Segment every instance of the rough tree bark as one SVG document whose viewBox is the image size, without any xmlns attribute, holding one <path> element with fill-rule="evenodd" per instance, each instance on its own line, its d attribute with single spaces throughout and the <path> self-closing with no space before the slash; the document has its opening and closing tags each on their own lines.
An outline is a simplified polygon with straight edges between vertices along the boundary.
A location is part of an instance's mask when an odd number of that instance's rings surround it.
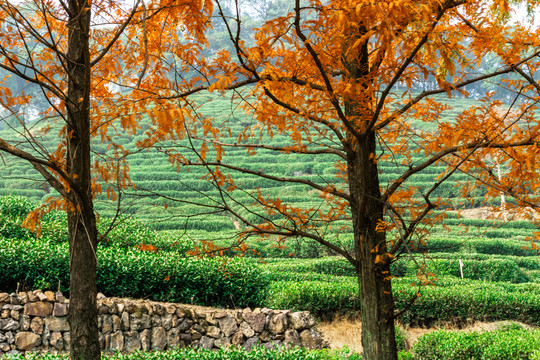
<svg viewBox="0 0 540 360">
<path fill-rule="evenodd" d="M 366 359 L 375 360 L 392 360 L 397 359 L 394 322 L 394 302 L 392 294 L 389 263 L 388 259 L 385 233 L 376 231 L 377 221 L 383 218 L 383 206 L 380 192 L 377 166 L 374 161 L 375 147 L 375 133 L 370 133 L 363 141 L 356 143 L 348 149 L 348 155 L 347 160 L 350 192 L 352 200 L 351 205 L 355 249 L 356 267 L 361 303 L 362 343 Z"/>
<path fill-rule="evenodd" d="M 90 22 L 91 18 L 90 5 L 86 0 L 69 0 L 69 33 L 67 59 L 68 83 L 68 98 L 66 102 L 67 118 L 67 172 L 71 179 L 73 188 L 70 194 L 73 208 L 68 209 L 68 223 L 70 243 L 70 304 L 68 317 L 71 339 L 70 358 L 78 360 L 100 359 L 99 333 L 97 319 L 96 252 L 97 238 L 96 221 L 93 206 L 91 185 L 90 118 L 90 85 L 91 67 L 89 45 Z"/>
<path fill-rule="evenodd" d="M 394 320 L 394 303 L 391 286 L 390 259 L 388 255 L 385 232 L 376 230 L 378 222 L 383 220 L 384 206 L 381 195 L 376 152 L 376 133 L 368 127 L 373 116 L 369 105 L 373 103 L 370 93 L 370 68 L 368 44 L 366 40 L 358 52 L 353 54 L 349 53 L 349 45 L 365 33 L 366 29 L 361 26 L 359 32 L 351 30 L 351 35 L 347 38 L 342 49 L 342 63 L 346 70 L 343 76 L 348 81 L 356 82 L 365 89 L 365 99 L 344 99 L 344 110 L 351 127 L 344 142 L 344 147 L 347 154 L 348 182 L 351 199 L 350 201 L 354 239 L 354 250 L 355 266 L 359 287 L 359 294 L 361 302 L 362 340 L 365 358 L 371 360 L 397 360 Z"/>
</svg>

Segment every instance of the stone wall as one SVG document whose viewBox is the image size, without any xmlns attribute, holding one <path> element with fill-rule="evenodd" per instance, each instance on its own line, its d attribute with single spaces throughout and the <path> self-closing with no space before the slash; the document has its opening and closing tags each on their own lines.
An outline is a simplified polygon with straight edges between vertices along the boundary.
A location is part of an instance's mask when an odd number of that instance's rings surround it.
<svg viewBox="0 0 540 360">
<path fill-rule="evenodd" d="M 315 320 L 309 313 L 262 309 L 224 310 L 177 304 L 114 298 L 107 298 L 100 294 L 98 298 L 99 322 L 101 347 L 105 351 L 165 350 L 176 347 L 194 346 L 209 349 L 232 345 L 239 345 L 249 349 L 258 343 L 265 347 L 299 345 L 309 348 L 319 348 L 323 346 L 322 338 L 315 328 Z M 69 302 L 61 293 L 34 291 L 15 294 L 0 293 L 0 355 L 22 353 L 29 351 L 39 351 L 56 352 L 67 351 L 70 338 L 67 317 Z"/>
</svg>

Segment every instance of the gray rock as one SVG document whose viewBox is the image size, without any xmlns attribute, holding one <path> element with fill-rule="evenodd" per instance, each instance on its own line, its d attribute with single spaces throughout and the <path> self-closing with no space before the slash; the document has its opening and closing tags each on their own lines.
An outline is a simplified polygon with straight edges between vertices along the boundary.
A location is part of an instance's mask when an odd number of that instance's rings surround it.
<svg viewBox="0 0 540 360">
<path fill-rule="evenodd" d="M 181 333 L 180 336 L 180 340 L 185 343 L 188 344 L 190 344 L 193 340 L 191 335 L 189 334 Z"/>
<path fill-rule="evenodd" d="M 212 337 L 213 338 L 218 339 L 220 335 L 220 329 L 217 327 L 213 326 L 209 326 L 207 329 L 206 334 L 208 337 Z"/>
<path fill-rule="evenodd" d="M 71 343 L 70 338 L 70 332 L 64 332 L 63 336 L 64 340 L 64 344 L 66 344 L 66 348 L 68 348 L 69 344 Z"/>
<path fill-rule="evenodd" d="M 288 315 L 288 319 L 290 324 L 293 329 L 298 330 L 302 330 L 312 328 L 315 324 L 316 323 L 314 318 L 307 312 L 295 312 L 293 313 L 289 313 Z"/>
<path fill-rule="evenodd" d="M 140 333 L 141 345 L 143 351 L 147 351 L 151 350 L 151 341 L 152 335 L 150 330 L 146 329 Z"/>
<path fill-rule="evenodd" d="M 183 319 L 178 326 L 179 331 L 183 332 L 187 330 L 193 325 L 193 321 L 188 319 Z"/>
<path fill-rule="evenodd" d="M 244 344 L 244 349 L 245 347 L 246 351 L 249 351 L 260 342 L 258 336 L 254 336 L 254 337 L 247 339 Z"/>
<path fill-rule="evenodd" d="M 0 331 L 14 331 L 18 330 L 20 325 L 19 322 L 9 318 L 5 319 L 0 319 Z"/>
<path fill-rule="evenodd" d="M 214 312 L 214 316 L 216 319 L 220 319 L 225 317 L 229 315 L 228 314 L 226 311 L 216 311 Z M 205 316 L 206 318 L 206 315 Z"/>
<path fill-rule="evenodd" d="M 19 305 L 21 304 L 21 300 L 17 294 L 15 293 L 11 293 L 10 296 L 10 303 L 15 305 Z"/>
<path fill-rule="evenodd" d="M 31 322 L 30 324 L 30 328 L 32 331 L 33 332 L 39 335 L 41 335 L 43 332 L 43 328 L 44 322 L 42 318 L 38 317 L 34 317 Z"/>
<path fill-rule="evenodd" d="M 190 329 L 190 333 L 192 338 L 192 340 L 198 340 L 202 338 L 203 336 L 202 334 L 193 329 Z"/>
<path fill-rule="evenodd" d="M 260 342 L 267 342 L 273 339 L 273 337 L 272 333 L 266 330 L 259 335 Z"/>
<path fill-rule="evenodd" d="M 242 315 L 244 319 L 251 327 L 255 332 L 259 333 L 263 331 L 265 326 L 266 319 L 266 315 L 262 313 L 257 313 L 247 312 Z"/>
<path fill-rule="evenodd" d="M 68 309 L 66 305 L 62 303 L 55 303 L 54 306 L 53 311 L 53 315 L 58 317 L 62 317 L 67 316 L 68 312 Z"/>
<path fill-rule="evenodd" d="M 10 311 L 14 310 L 16 311 L 20 311 L 24 309 L 24 306 L 20 305 L 18 305 L 6 304 L 2 306 L 2 309 L 6 310 L 10 310 Z"/>
<path fill-rule="evenodd" d="M 180 333 L 178 329 L 177 328 L 173 328 L 167 332 L 167 337 L 168 349 L 176 348 L 180 346 L 181 341 L 180 337 Z"/>
<path fill-rule="evenodd" d="M 119 331 L 112 334 L 111 333 L 110 340 L 110 349 L 112 350 L 123 351 L 125 347 L 124 340 L 124 336 L 122 332 Z"/>
<path fill-rule="evenodd" d="M 322 343 L 322 338 L 320 334 L 316 331 L 312 329 L 310 330 L 304 330 L 299 334 L 302 346 L 308 349 L 316 349 L 321 347 Z"/>
<path fill-rule="evenodd" d="M 239 331 L 233 335 L 231 339 L 231 343 L 234 345 L 239 346 L 243 344 L 244 344 L 244 335 L 242 331 Z"/>
<path fill-rule="evenodd" d="M 19 329 L 23 331 L 27 331 L 30 329 L 30 325 L 31 321 L 30 320 L 30 316 L 26 315 L 22 315 L 21 319 L 20 320 L 20 327 Z"/>
<path fill-rule="evenodd" d="M 2 333 L 0 333 L 0 343 L 6 342 L 6 338 L 4 334 Z"/>
<path fill-rule="evenodd" d="M 223 338 L 216 339 L 214 342 L 214 346 L 218 348 L 223 347 L 229 347 L 231 344 L 231 340 L 227 337 L 221 337 Z"/>
<path fill-rule="evenodd" d="M 151 327 L 151 319 L 149 315 L 140 313 L 141 317 L 137 317 L 135 314 L 131 314 L 129 318 L 130 328 L 130 330 L 135 331 L 139 331 L 145 329 L 150 329 Z"/>
<path fill-rule="evenodd" d="M 221 329 L 225 336 L 228 337 L 230 336 L 238 330 L 238 326 L 235 319 L 232 315 L 226 314 L 226 316 L 219 318 L 218 317 L 218 322 Z"/>
<path fill-rule="evenodd" d="M 172 322 L 173 324 L 173 315 L 169 313 L 165 313 L 161 319 L 163 328 L 168 331 L 169 330 L 173 327 Z"/>
<path fill-rule="evenodd" d="M 163 351 L 167 345 L 167 337 L 164 328 L 160 327 L 157 327 L 152 329 L 152 349 L 154 350 Z"/>
<path fill-rule="evenodd" d="M 110 308 L 107 304 L 101 303 L 102 304 L 98 304 L 98 313 L 99 315 L 110 314 Z"/>
<path fill-rule="evenodd" d="M 34 302 L 39 301 L 39 299 L 36 294 L 36 292 L 29 292 L 28 295 L 28 301 L 30 302 Z"/>
<path fill-rule="evenodd" d="M 41 337 L 38 335 L 34 334 L 30 332 L 18 332 L 15 338 L 15 344 L 18 350 L 20 350 L 24 351 L 29 350 L 41 344 Z"/>
<path fill-rule="evenodd" d="M 69 331 L 70 329 L 67 317 L 51 317 L 45 319 L 45 326 L 51 331 L 61 331 L 59 332 Z"/>
<path fill-rule="evenodd" d="M 122 328 L 123 331 L 125 331 L 129 330 L 130 326 L 129 314 L 127 312 L 123 312 L 121 316 Z"/>
<path fill-rule="evenodd" d="M 111 316 L 109 315 L 100 315 L 101 321 L 101 330 L 103 334 L 107 334 L 112 332 L 113 330 L 113 321 Z"/>
<path fill-rule="evenodd" d="M 62 303 L 62 305 L 65 301 L 65 298 L 61 292 L 59 290 L 55 295 L 57 304 L 58 303 Z"/>
<path fill-rule="evenodd" d="M 162 320 L 160 316 L 156 314 L 155 314 L 151 317 L 152 321 L 152 327 L 155 327 L 162 326 Z"/>
<path fill-rule="evenodd" d="M 46 295 L 42 292 L 41 291 L 37 291 L 35 294 L 41 302 L 48 301 L 48 299 Z"/>
<path fill-rule="evenodd" d="M 206 329 L 198 323 L 195 323 L 192 328 L 194 330 L 202 334 L 205 334 L 206 333 Z"/>
<path fill-rule="evenodd" d="M 262 344 L 262 345 L 265 349 L 269 350 L 277 348 L 282 345 L 280 341 L 270 341 L 272 342 L 267 342 Z"/>
<path fill-rule="evenodd" d="M 21 304 L 26 304 L 28 301 L 28 296 L 26 292 L 23 292 L 18 294 L 20 301 Z"/>
<path fill-rule="evenodd" d="M 284 314 L 274 314 L 276 315 L 272 316 L 269 322 L 269 329 L 274 333 L 279 334 L 284 332 L 288 327 L 288 323 L 287 316 Z"/>
<path fill-rule="evenodd" d="M 55 349 L 60 351 L 63 350 L 64 346 L 64 340 L 62 334 L 59 332 L 54 332 L 51 334 L 50 341 L 50 345 L 54 347 Z"/>
<path fill-rule="evenodd" d="M 295 329 L 292 329 L 285 331 L 284 341 L 283 341 L 286 347 L 295 346 L 300 346 L 301 342 L 300 337 L 298 331 L 294 330 Z"/>
<path fill-rule="evenodd" d="M 206 314 L 206 320 L 210 325 L 214 325 L 214 326 L 218 324 L 217 320 L 214 316 L 214 313 L 209 312 L 211 313 Z"/>
<path fill-rule="evenodd" d="M 129 331 L 124 333 L 124 337 L 125 351 L 130 352 L 132 352 L 136 350 L 140 350 L 142 345 L 139 333 L 135 331 Z"/>
<path fill-rule="evenodd" d="M 174 328 L 178 327 L 179 325 L 183 320 L 184 319 L 178 318 L 179 317 L 175 314 L 173 314 L 172 317 L 171 323 L 171 327 Z"/>
<path fill-rule="evenodd" d="M 240 325 L 239 330 L 240 328 L 240 330 L 246 338 L 250 338 L 254 336 L 255 334 L 255 332 L 251 327 L 246 321 L 243 321 Z"/>
<path fill-rule="evenodd" d="M 213 348 L 214 344 L 214 339 L 211 338 L 206 336 L 204 336 L 200 339 L 199 346 L 207 350 L 209 350 Z"/>
<path fill-rule="evenodd" d="M 120 330 L 124 330 L 122 327 L 122 322 L 121 318 L 117 315 L 112 315 L 112 321 L 113 331 L 115 331 L 115 332 Z"/>
<path fill-rule="evenodd" d="M 15 336 L 14 336 L 13 332 L 9 331 L 5 333 L 6 340 L 8 344 L 14 344 L 15 340 Z"/>
</svg>

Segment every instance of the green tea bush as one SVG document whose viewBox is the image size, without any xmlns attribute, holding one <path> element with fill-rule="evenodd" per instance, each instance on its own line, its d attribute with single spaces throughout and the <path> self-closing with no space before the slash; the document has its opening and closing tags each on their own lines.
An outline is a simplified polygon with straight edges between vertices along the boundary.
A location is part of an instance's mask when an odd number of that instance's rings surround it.
<svg viewBox="0 0 540 360">
<path fill-rule="evenodd" d="M 405 258 L 391 264 L 392 275 L 400 277 L 405 276 L 416 276 L 419 266 L 425 265 L 426 269 L 439 276 L 451 275 L 457 277 L 461 277 L 459 259 L 462 258 L 464 278 L 477 280 L 498 281 L 506 281 L 516 283 L 530 282 L 529 276 L 519 267 L 518 263 L 524 264 L 529 268 L 536 268 L 540 263 L 537 259 L 521 259 L 516 257 L 508 258 L 492 259 L 487 256 L 481 259 L 467 259 L 462 256 L 454 256 L 450 255 L 451 259 L 425 259 L 419 256 L 416 261 Z M 334 276 L 356 276 L 355 271 L 351 264 L 342 257 L 336 256 L 323 258 L 302 260 L 296 259 L 265 259 L 272 262 L 264 266 L 273 281 L 307 281 L 311 280 L 334 281 Z M 319 276 L 324 274 L 328 276 Z"/>
<path fill-rule="evenodd" d="M 513 240 L 511 236 L 505 236 L 505 239 L 493 239 L 478 237 L 474 238 L 448 237 L 435 237 L 425 242 L 425 244 L 414 247 L 411 250 L 416 253 L 421 252 L 467 253 L 476 253 L 494 255 L 534 256 L 538 256 L 538 251 L 530 248 L 528 243 L 521 240 Z"/>
<path fill-rule="evenodd" d="M 28 229 L 22 228 L 21 224 L 28 214 L 33 208 L 32 204 L 25 197 L 19 196 L 0 196 L 0 236 L 2 237 L 18 239 L 23 239 L 36 238 Z"/>
<path fill-rule="evenodd" d="M 402 324 L 409 325 L 431 326 L 436 323 L 452 321 L 456 323 L 464 323 L 471 320 L 493 321 L 498 320 L 516 320 L 536 325 L 540 325 L 540 284 L 518 284 L 487 282 L 448 277 L 437 281 L 437 286 L 421 288 L 421 295 L 408 310 L 403 313 L 399 319 Z M 330 318 L 337 314 L 353 315 L 358 313 L 360 306 L 358 295 L 358 285 L 356 279 L 343 277 L 341 282 L 304 281 L 300 282 L 275 282 L 271 284 L 266 305 L 270 307 L 309 311 L 319 317 Z M 410 286 L 416 278 L 402 278 L 393 280 L 394 297 L 397 310 L 403 309 L 418 290 L 418 287 Z"/>
<path fill-rule="evenodd" d="M 498 330 L 487 332 L 468 332 L 446 331 L 435 331 L 422 336 L 415 345 L 412 350 L 413 360 L 471 360 L 532 359 L 534 353 L 538 353 L 540 349 L 540 330 L 531 330 L 519 329 L 517 330 Z"/>
<path fill-rule="evenodd" d="M 27 198 L 20 196 L 0 196 L 0 215 L 4 217 L 11 218 L 24 219 L 29 212 L 33 209 L 33 206 Z"/>
<path fill-rule="evenodd" d="M 438 259 L 455 259 L 484 261 L 485 260 L 509 260 L 515 262 L 520 268 L 528 270 L 540 270 L 540 252 L 537 257 L 532 256 L 522 257 L 524 256 L 504 255 L 493 255 L 473 253 L 461 253 L 457 254 L 439 253 L 429 253 L 429 258 L 437 260 Z"/>
<path fill-rule="evenodd" d="M 337 276 L 356 276 L 355 271 L 352 265 L 345 258 L 336 256 L 334 257 L 330 257 L 311 259 L 290 259 L 278 261 L 274 261 L 271 263 L 266 265 L 265 268 L 272 273 L 313 273 Z"/>
<path fill-rule="evenodd" d="M 193 303 L 202 305 L 231 306 L 252 306 L 262 303 L 266 295 L 266 290 L 269 282 L 259 266 L 251 261 L 240 258 L 227 259 L 217 258 L 191 258 L 183 257 L 171 252 L 143 252 L 135 249 L 109 248 L 98 249 L 98 265 L 97 274 L 98 290 L 108 296 L 147 298 L 158 301 Z M 69 291 L 69 254 L 67 244 L 43 240 L 29 241 L 0 238 L 0 282 L 4 291 L 15 290 L 18 284 L 29 289 L 41 288 L 56 290 L 59 286 L 62 291 Z"/>
<path fill-rule="evenodd" d="M 529 244 L 525 242 L 516 240 L 484 239 L 480 239 L 470 243 L 476 252 L 486 254 L 506 255 L 523 256 L 538 256 L 538 251 L 530 248 Z"/>
<path fill-rule="evenodd" d="M 211 360 L 360 360 L 363 358 L 356 353 L 349 353 L 348 349 L 340 350 L 309 350 L 298 347 L 287 349 L 280 347 L 272 349 L 266 349 L 259 346 L 248 351 L 242 348 L 223 348 L 214 351 L 201 349 L 185 348 L 167 351 L 142 352 L 138 351 L 133 353 L 123 354 L 119 353 L 111 355 L 104 355 L 101 359 L 108 360 Z M 68 360 L 68 354 L 28 354 L 25 358 L 29 360 Z"/>
<path fill-rule="evenodd" d="M 467 279 L 493 281 L 506 281 L 514 283 L 524 283 L 530 280 L 526 273 L 518 266 L 515 260 L 503 259 L 471 260 L 467 259 L 463 259 L 463 277 Z M 426 269 L 438 276 L 443 276 L 448 275 L 456 277 L 461 277 L 459 259 L 427 259 L 425 262 Z M 404 259 L 395 263 L 398 267 L 391 273 L 397 276 L 399 274 L 403 276 L 415 276 L 418 270 L 418 266 L 413 260 L 404 261 Z M 424 263 L 423 259 L 419 259 L 419 263 Z M 395 271 L 397 268 L 399 272 Z"/>
<path fill-rule="evenodd" d="M 339 283 L 332 283 L 320 281 L 307 281 L 291 282 L 283 281 L 271 283 L 268 298 L 266 305 L 271 308 L 299 310 L 308 311 L 318 317 L 330 319 L 337 314 L 353 314 L 360 309 L 360 300 L 358 297 L 358 284 L 355 278 L 347 278 Z"/>
</svg>

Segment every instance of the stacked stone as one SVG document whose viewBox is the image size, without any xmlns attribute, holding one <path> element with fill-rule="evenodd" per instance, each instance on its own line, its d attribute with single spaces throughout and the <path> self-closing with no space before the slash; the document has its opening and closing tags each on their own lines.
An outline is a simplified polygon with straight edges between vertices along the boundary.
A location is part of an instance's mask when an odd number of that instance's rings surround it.
<svg viewBox="0 0 540 360">
<path fill-rule="evenodd" d="M 16 294 L 0 293 L 0 354 L 4 353 L 13 354 L 30 350 L 49 349 L 60 351 L 65 349 L 65 344 L 69 344 L 69 326 L 67 320 L 67 310 L 68 302 L 61 293 L 35 291 Z"/>
<path fill-rule="evenodd" d="M 249 349 L 258 344 L 268 348 L 279 346 L 303 346 L 311 349 L 323 347 L 323 343 L 320 335 L 315 328 L 315 319 L 306 312 L 295 312 L 266 309 L 220 310 L 177 304 L 109 298 L 99 295 L 98 302 L 100 341 L 103 351 L 114 351 L 129 352 L 137 350 L 165 350 L 177 347 L 200 347 L 208 349 L 237 345 Z M 0 355 L 20 353 L 28 351 L 41 351 L 54 352 L 67 351 L 70 337 L 67 316 L 68 300 L 60 293 L 35 291 L 26 293 L 12 294 L 0 293 Z"/>
</svg>

